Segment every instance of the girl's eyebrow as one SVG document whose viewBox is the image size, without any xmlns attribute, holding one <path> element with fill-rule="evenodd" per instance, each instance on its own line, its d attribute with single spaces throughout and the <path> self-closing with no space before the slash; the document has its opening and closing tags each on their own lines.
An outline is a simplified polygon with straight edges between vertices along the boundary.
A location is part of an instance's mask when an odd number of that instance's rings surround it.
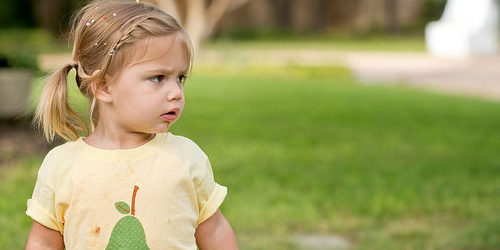
<svg viewBox="0 0 500 250">
<path fill-rule="evenodd" d="M 165 74 L 169 74 L 177 72 L 177 70 L 176 70 L 172 68 L 158 68 L 154 69 L 148 70 L 143 71 L 147 74 L 159 74 L 157 73 Z M 183 73 L 187 73 L 187 68 L 183 69 L 185 70 L 181 70 L 178 72 Z"/>
<path fill-rule="evenodd" d="M 144 73 L 149 74 L 160 74 L 158 73 L 164 74 L 168 74 L 173 72 L 175 70 L 167 69 L 153 69 L 151 70 L 145 70 Z"/>
</svg>

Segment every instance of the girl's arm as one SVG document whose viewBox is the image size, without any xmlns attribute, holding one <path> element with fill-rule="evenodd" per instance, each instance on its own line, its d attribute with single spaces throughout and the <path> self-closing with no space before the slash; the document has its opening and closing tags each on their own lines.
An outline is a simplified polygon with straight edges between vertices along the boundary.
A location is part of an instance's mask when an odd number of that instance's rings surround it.
<svg viewBox="0 0 500 250">
<path fill-rule="evenodd" d="M 64 245 L 63 236 L 59 232 L 44 226 L 34 220 L 28 240 L 26 250 L 64 250 Z"/>
<path fill-rule="evenodd" d="M 195 235 L 197 244 L 200 250 L 238 250 L 238 248 L 235 235 L 231 227 L 220 211 L 219 209 L 215 214 L 198 226 Z"/>
</svg>

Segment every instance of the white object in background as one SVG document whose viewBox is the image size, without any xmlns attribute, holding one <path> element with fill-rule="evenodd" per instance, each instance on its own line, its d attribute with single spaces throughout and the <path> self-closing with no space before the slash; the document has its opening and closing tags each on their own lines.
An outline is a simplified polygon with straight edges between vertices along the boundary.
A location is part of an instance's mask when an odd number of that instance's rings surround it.
<svg viewBox="0 0 500 250">
<path fill-rule="evenodd" d="M 498 6 L 495 0 L 448 0 L 445 7 L 443 14 L 440 20 L 427 24 L 425 31 L 426 45 L 429 52 L 433 55 L 445 57 L 455 57 L 480 56 L 494 55 L 498 52 L 499 34 L 499 15 Z"/>
</svg>

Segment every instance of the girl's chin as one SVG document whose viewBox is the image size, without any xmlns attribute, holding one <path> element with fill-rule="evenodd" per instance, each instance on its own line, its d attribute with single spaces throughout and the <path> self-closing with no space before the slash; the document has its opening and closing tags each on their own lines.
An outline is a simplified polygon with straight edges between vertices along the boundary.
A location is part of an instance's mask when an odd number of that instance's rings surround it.
<svg viewBox="0 0 500 250">
<path fill-rule="evenodd" d="M 161 126 L 159 126 L 156 130 L 155 128 L 155 133 L 166 133 L 169 129 L 172 123 L 165 123 Z"/>
<path fill-rule="evenodd" d="M 162 122 L 164 123 L 157 124 L 153 126 L 148 129 L 144 129 L 143 133 L 152 134 L 160 133 L 164 133 L 168 131 L 170 127 L 173 123 L 174 122 Z"/>
</svg>

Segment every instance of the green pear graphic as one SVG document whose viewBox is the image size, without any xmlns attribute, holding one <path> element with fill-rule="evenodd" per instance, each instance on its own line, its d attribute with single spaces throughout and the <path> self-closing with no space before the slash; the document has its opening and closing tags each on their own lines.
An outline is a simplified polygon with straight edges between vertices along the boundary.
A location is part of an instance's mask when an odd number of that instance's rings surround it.
<svg viewBox="0 0 500 250">
<path fill-rule="evenodd" d="M 151 249 L 147 246 L 145 232 L 139 220 L 135 216 L 135 199 L 139 186 L 134 186 L 133 194 L 132 199 L 132 208 L 125 202 L 121 201 L 115 203 L 115 206 L 118 211 L 123 214 L 131 214 L 120 219 L 115 226 L 111 234 L 109 242 L 105 250 L 147 250 Z"/>
</svg>

